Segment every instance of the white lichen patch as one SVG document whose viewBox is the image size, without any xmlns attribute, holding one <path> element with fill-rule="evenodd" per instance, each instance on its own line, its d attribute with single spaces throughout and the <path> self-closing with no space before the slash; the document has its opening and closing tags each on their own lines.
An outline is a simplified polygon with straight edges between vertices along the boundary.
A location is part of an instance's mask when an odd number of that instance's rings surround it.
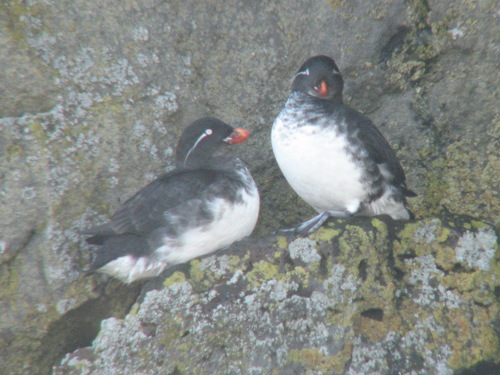
<svg viewBox="0 0 500 375">
<path fill-rule="evenodd" d="M 0 239 L 0 256 L 4 254 L 7 250 L 9 248 L 8 243 L 6 240 L 2 239 L 1 241 Z"/>
<path fill-rule="evenodd" d="M 229 256 L 225 255 L 215 256 L 210 256 L 205 258 L 201 260 L 200 271 L 209 270 L 218 276 L 222 276 L 227 273 L 231 266 L 229 260 L 230 260 Z"/>
<path fill-rule="evenodd" d="M 285 299 L 290 291 L 295 291 L 298 289 L 299 285 L 295 282 L 286 283 L 281 281 L 274 280 L 270 280 L 266 282 L 261 284 L 260 288 L 260 292 L 264 292 L 269 294 L 269 298 L 273 301 L 280 301 Z"/>
<path fill-rule="evenodd" d="M 230 280 L 227 281 L 227 284 L 230 285 L 236 284 L 240 279 L 245 278 L 243 271 L 240 269 L 238 269 L 233 275 Z"/>
<path fill-rule="evenodd" d="M 466 28 L 465 30 L 465 28 L 454 27 L 456 28 L 449 29 L 448 32 L 451 36 L 453 40 L 456 40 L 460 38 L 464 37 Z"/>
<path fill-rule="evenodd" d="M 440 223 L 440 219 L 434 219 L 428 222 L 421 222 L 419 227 L 415 229 L 414 233 L 415 239 L 423 239 L 428 245 L 436 240 L 437 236 L 436 232 L 439 227 Z"/>
<path fill-rule="evenodd" d="M 156 324 L 160 324 L 165 316 L 164 312 L 168 310 L 174 313 L 183 313 L 186 309 L 190 310 L 195 302 L 195 299 L 192 293 L 192 286 L 186 282 L 181 283 L 177 283 L 161 290 L 153 290 L 148 292 L 142 303 L 137 315 L 142 321 L 149 322 Z"/>
<path fill-rule="evenodd" d="M 431 255 L 424 256 L 405 260 L 406 264 L 411 271 L 408 280 L 409 284 L 417 288 L 408 293 L 411 295 L 414 302 L 421 306 L 433 306 L 439 303 L 444 303 L 447 307 L 451 309 L 459 307 L 461 300 L 460 296 L 450 290 L 447 290 L 440 282 L 444 275 L 442 271 L 437 268 L 435 258 Z"/>
<path fill-rule="evenodd" d="M 407 374 L 418 375 L 424 375 L 432 373 L 438 375 L 451 375 L 453 372 L 447 363 L 452 351 L 447 345 L 439 345 L 430 350 L 426 347 L 429 340 L 428 336 L 430 332 L 438 332 L 442 334 L 444 329 L 431 317 L 421 322 L 417 322 L 414 329 L 407 332 L 402 335 L 395 332 L 389 332 L 384 339 L 378 342 L 371 342 L 360 336 L 356 336 L 353 341 L 352 361 L 346 375 L 383 374 L 387 373 L 384 369 L 393 368 L 393 363 L 404 364 L 404 368 L 412 368 L 415 369 Z M 421 358 L 411 355 L 414 353 L 425 353 Z M 414 364 L 413 361 L 419 361 Z"/>
<path fill-rule="evenodd" d="M 309 264 L 311 263 L 318 262 L 322 259 L 316 248 L 316 242 L 311 240 L 307 238 L 298 238 L 290 243 L 288 248 L 290 253 L 290 257 L 294 260 L 299 259 L 304 262 Z"/>
<path fill-rule="evenodd" d="M 95 352 L 100 354 L 97 358 L 95 364 L 99 367 L 106 369 L 112 368 L 116 363 L 121 362 L 123 366 L 132 368 L 135 361 L 133 354 L 138 352 L 141 348 L 143 344 L 148 338 L 143 332 L 141 328 L 141 321 L 136 317 L 130 315 L 124 320 L 120 320 L 113 317 L 102 321 L 101 324 L 101 331 L 93 343 Z M 127 355 L 119 348 L 127 347 L 129 351 Z"/>
<path fill-rule="evenodd" d="M 177 101 L 177 98 L 175 94 L 171 92 L 165 92 L 162 94 L 157 96 L 155 100 L 156 107 L 155 114 L 157 117 L 166 114 L 171 114 L 177 111 L 179 108 Z"/>
<path fill-rule="evenodd" d="M 483 271 L 488 271 L 492 260 L 495 254 L 495 249 L 498 239 L 494 231 L 491 227 L 482 227 L 475 233 L 468 231 L 460 237 L 456 249 L 455 249 L 457 260 L 462 263 L 466 263 L 468 267 L 479 269 Z"/>
<path fill-rule="evenodd" d="M 139 26 L 134 29 L 133 28 L 132 36 L 134 40 L 134 41 L 138 41 L 140 42 L 145 41 L 149 41 L 149 32 L 147 28 L 143 26 Z"/>
<path fill-rule="evenodd" d="M 331 299 L 333 304 L 351 304 L 356 296 L 356 292 L 361 285 L 358 279 L 353 275 L 349 273 L 345 267 L 339 264 L 333 264 L 331 272 L 332 275 L 323 282 L 325 293 Z"/>
</svg>

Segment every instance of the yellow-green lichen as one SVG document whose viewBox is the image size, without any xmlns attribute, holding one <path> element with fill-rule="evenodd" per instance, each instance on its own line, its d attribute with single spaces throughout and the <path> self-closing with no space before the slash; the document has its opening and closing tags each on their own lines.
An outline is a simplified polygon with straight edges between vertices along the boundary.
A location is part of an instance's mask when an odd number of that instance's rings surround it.
<svg viewBox="0 0 500 375">
<path fill-rule="evenodd" d="M 448 360 L 450 367 L 454 369 L 468 368 L 479 361 L 497 361 L 500 352 L 498 338 L 494 330 L 483 322 L 493 320 L 490 312 L 486 309 L 474 307 L 472 310 L 466 311 L 454 310 L 446 312 L 445 321 L 441 322 L 449 334 L 441 339 L 451 344 L 452 353 Z M 471 323 L 471 313 L 476 323 Z M 471 345 L 470 342 L 475 342 L 475 345 Z"/>
<path fill-rule="evenodd" d="M 253 264 L 252 270 L 247 273 L 247 277 L 252 287 L 256 287 L 260 286 L 264 282 L 271 280 L 277 280 L 283 277 L 280 271 L 279 266 L 270 263 L 266 261 L 260 261 Z"/>
<path fill-rule="evenodd" d="M 431 162 L 428 172 L 424 172 L 424 181 L 426 188 L 423 199 L 427 203 L 425 204 L 427 215 L 436 214 L 442 209 L 441 202 L 443 198 L 446 194 L 448 189 L 448 184 L 443 178 L 446 165 L 446 161 L 440 158 Z"/>
<path fill-rule="evenodd" d="M 164 320 L 164 328 L 162 328 L 162 334 L 161 341 L 165 346 L 167 348 L 171 348 L 173 347 L 178 348 L 179 343 L 179 339 L 181 338 L 184 333 L 183 328 L 183 322 L 182 324 L 184 318 L 180 316 L 178 317 L 171 314 L 167 314 L 168 318 Z"/>
<path fill-rule="evenodd" d="M 344 347 L 340 354 L 329 356 L 325 355 L 317 348 L 292 349 L 288 354 L 287 361 L 293 363 L 293 362 L 302 364 L 306 370 L 303 374 L 326 373 L 342 373 L 345 365 L 346 353 L 345 353 L 346 347 Z"/>
<path fill-rule="evenodd" d="M 26 17 L 36 17 L 45 12 L 43 4 L 33 4 L 30 6 L 25 6 L 25 3 L 17 1 L 12 1 L 8 2 L 4 2 L 0 3 L 0 9 L 2 13 L 6 15 L 7 24 L 6 28 L 10 38 L 14 41 L 15 45 L 26 49 L 30 49 L 30 44 L 26 37 L 28 34 L 25 29 L 25 23 L 19 21 Z"/>
<path fill-rule="evenodd" d="M 476 228 L 474 229 L 479 229 L 484 227 L 488 227 L 490 225 L 486 223 L 481 221 L 475 220 L 471 220 L 472 227 Z"/>
<path fill-rule="evenodd" d="M 0 300 L 5 301 L 12 301 L 17 300 L 16 296 L 18 296 L 21 283 L 20 276 L 18 272 L 18 268 L 10 266 L 7 264 L 2 264 L 0 267 Z M 17 310 L 16 305 L 11 303 L 9 307 L 11 311 Z M 13 260 L 23 262 L 22 257 L 18 259 Z"/>
<path fill-rule="evenodd" d="M 213 288 L 213 286 L 221 281 L 225 276 L 232 274 L 242 267 L 246 259 L 248 259 L 248 254 L 238 256 L 234 255 L 224 255 L 226 254 L 218 256 L 201 259 L 195 259 L 191 260 L 190 265 L 189 277 L 192 281 L 194 287 L 198 290 L 207 290 Z"/>
<path fill-rule="evenodd" d="M 373 227 L 377 229 L 379 233 L 383 235 L 385 238 L 388 234 L 387 226 L 384 222 L 377 218 L 372 218 L 371 223 Z"/>
<path fill-rule="evenodd" d="M 6 146 L 6 152 L 7 160 L 10 162 L 18 158 L 24 158 L 25 156 L 25 152 L 23 147 L 20 142 L 15 141 L 10 143 Z"/>
<path fill-rule="evenodd" d="M 168 287 L 172 285 L 182 283 L 187 281 L 185 274 L 181 272 L 177 271 L 175 272 L 163 281 L 163 285 L 164 287 Z"/>
<path fill-rule="evenodd" d="M 28 125 L 28 126 L 30 133 L 34 136 L 36 140 L 44 144 L 45 144 L 48 139 L 48 135 L 47 135 L 46 131 L 39 122 L 33 122 Z M 44 149 L 41 150 L 44 151 Z"/>
<path fill-rule="evenodd" d="M 352 256 L 352 250 L 354 250 L 358 253 L 369 254 L 369 248 L 373 246 L 374 240 L 374 233 L 367 231 L 360 227 L 352 225 L 346 225 L 343 233 L 339 238 L 339 246 L 340 250 L 344 256 Z"/>
<path fill-rule="evenodd" d="M 309 285 L 309 280 L 311 276 L 311 273 L 316 271 L 319 265 L 320 264 L 316 263 L 312 265 L 309 265 L 307 271 L 304 267 L 298 266 L 293 267 L 293 269 L 285 273 L 285 279 L 286 281 L 290 281 L 295 280 L 300 282 L 303 286 L 307 288 Z"/>
<path fill-rule="evenodd" d="M 310 237 L 313 240 L 322 241 L 326 242 L 331 240 L 338 236 L 341 232 L 340 230 L 326 227 L 322 225 L 317 231 L 313 233 Z"/>
<path fill-rule="evenodd" d="M 286 251 L 286 247 L 285 249 L 281 249 L 281 250 L 274 251 L 274 259 L 281 259 L 279 258 L 283 257 L 283 253 Z"/>
<path fill-rule="evenodd" d="M 439 243 L 443 243 L 447 241 L 451 233 L 451 230 L 447 228 L 440 227 L 437 233 L 437 237 L 436 239 Z"/>
<path fill-rule="evenodd" d="M 435 259 L 436 265 L 445 270 L 451 270 L 455 265 L 457 261 L 456 256 L 455 250 L 449 247 L 443 246 L 441 247 L 436 247 Z"/>
<path fill-rule="evenodd" d="M 128 313 L 128 315 L 132 316 L 136 316 L 139 311 L 140 305 L 140 304 L 141 303 L 137 302 L 133 304 Z"/>
<path fill-rule="evenodd" d="M 336 10 L 340 7 L 344 6 L 344 5 L 349 2 L 345 0 L 328 0 L 328 2 L 332 8 L 334 10 Z"/>
<path fill-rule="evenodd" d="M 190 278 L 194 283 L 198 284 L 202 283 L 203 284 L 207 284 L 203 282 L 206 274 L 205 272 L 201 271 L 200 266 L 201 268 L 201 260 L 199 259 L 194 259 L 190 261 L 190 270 L 189 272 Z"/>
<path fill-rule="evenodd" d="M 286 237 L 282 236 L 278 236 L 277 239 L 277 246 L 281 249 L 286 249 L 288 246 L 288 241 Z"/>
<path fill-rule="evenodd" d="M 386 319 L 386 317 L 381 321 L 376 320 L 364 317 L 361 317 L 354 325 L 354 330 L 355 334 L 367 338 L 372 341 L 375 342 L 383 341 L 385 337 L 387 337 L 388 333 L 394 331 L 394 327 L 392 327 Z M 399 326 L 396 323 L 395 326 Z M 397 319 L 398 323 L 400 321 Z"/>
</svg>

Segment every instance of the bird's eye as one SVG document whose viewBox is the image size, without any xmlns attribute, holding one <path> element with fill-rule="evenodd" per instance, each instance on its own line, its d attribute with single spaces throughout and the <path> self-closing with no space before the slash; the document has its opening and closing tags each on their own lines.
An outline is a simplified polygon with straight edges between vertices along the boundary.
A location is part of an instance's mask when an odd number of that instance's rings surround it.
<svg viewBox="0 0 500 375">
<path fill-rule="evenodd" d="M 213 134 L 213 130 L 211 129 L 206 129 L 205 134 L 208 135 L 212 135 Z"/>
</svg>

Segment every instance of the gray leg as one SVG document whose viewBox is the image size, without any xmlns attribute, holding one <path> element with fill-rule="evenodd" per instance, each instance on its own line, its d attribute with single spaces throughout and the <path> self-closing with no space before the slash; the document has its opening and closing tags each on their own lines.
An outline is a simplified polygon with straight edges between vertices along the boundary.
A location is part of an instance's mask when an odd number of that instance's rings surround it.
<svg viewBox="0 0 500 375">
<path fill-rule="evenodd" d="M 304 235 L 311 233 L 318 229 L 329 217 L 329 212 L 322 212 L 314 217 L 300 224 L 296 228 L 282 229 L 277 232 L 298 233 Z"/>
<path fill-rule="evenodd" d="M 327 213 L 329 217 L 344 218 L 348 217 L 353 216 L 353 214 L 347 211 L 329 211 L 325 212 Z"/>
<path fill-rule="evenodd" d="M 350 212 L 344 211 L 325 211 L 300 224 L 296 228 L 282 229 L 276 232 L 297 233 L 302 235 L 306 235 L 312 233 L 318 229 L 329 217 L 344 218 L 349 217 L 354 215 Z"/>
</svg>

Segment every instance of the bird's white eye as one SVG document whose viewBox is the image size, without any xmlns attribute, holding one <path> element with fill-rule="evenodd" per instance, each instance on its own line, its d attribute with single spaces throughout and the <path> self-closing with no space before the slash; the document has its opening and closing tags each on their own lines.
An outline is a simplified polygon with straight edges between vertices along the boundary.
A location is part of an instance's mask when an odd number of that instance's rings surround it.
<svg viewBox="0 0 500 375">
<path fill-rule="evenodd" d="M 206 135 L 212 135 L 213 134 L 213 130 L 211 129 L 207 129 L 205 132 Z"/>
</svg>

